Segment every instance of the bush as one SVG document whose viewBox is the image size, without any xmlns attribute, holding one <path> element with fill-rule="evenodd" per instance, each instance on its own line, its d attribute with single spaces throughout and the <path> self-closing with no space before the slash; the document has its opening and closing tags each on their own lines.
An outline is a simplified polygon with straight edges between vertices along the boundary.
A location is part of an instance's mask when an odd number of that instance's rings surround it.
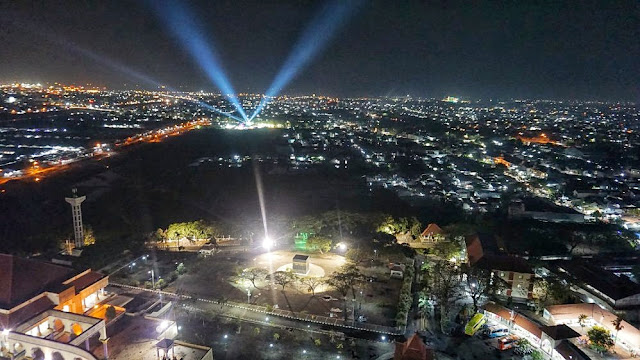
<svg viewBox="0 0 640 360">
<path fill-rule="evenodd" d="M 114 307 L 112 306 L 108 306 L 105 311 L 105 316 L 107 320 L 111 320 L 115 318 L 116 316 L 116 311 Z"/>
<path fill-rule="evenodd" d="M 407 316 L 412 304 L 413 300 L 411 293 L 411 287 L 413 280 L 414 270 L 413 265 L 407 263 L 405 270 L 397 308 L 395 320 L 396 322 L 396 326 L 405 326 L 407 322 Z"/>
<path fill-rule="evenodd" d="M 166 281 L 164 279 L 160 279 L 155 283 L 156 289 L 163 289 L 168 285 Z"/>
</svg>

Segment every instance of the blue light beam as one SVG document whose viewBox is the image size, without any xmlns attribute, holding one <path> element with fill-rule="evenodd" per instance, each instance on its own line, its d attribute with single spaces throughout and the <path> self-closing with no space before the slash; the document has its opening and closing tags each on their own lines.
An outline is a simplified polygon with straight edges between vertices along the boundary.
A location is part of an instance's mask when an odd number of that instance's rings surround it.
<svg viewBox="0 0 640 360">
<path fill-rule="evenodd" d="M 189 52 L 192 57 L 233 106 L 244 120 L 248 120 L 246 113 L 241 105 L 231 84 L 225 74 L 217 53 L 214 48 L 208 44 L 199 28 L 202 28 L 196 24 L 196 16 L 186 6 L 178 1 L 156 1 L 150 0 L 149 2 L 156 13 L 169 29 L 182 47 Z"/>
<path fill-rule="evenodd" d="M 135 70 L 128 66 L 106 56 L 99 54 L 70 42 L 66 41 L 63 43 L 65 47 L 72 51 L 88 58 L 101 65 L 139 80 L 149 85 L 152 85 L 158 88 L 164 86 L 147 75 Z M 211 111 L 233 119 L 240 122 L 244 122 L 240 118 L 206 103 L 202 101 L 188 97 L 182 98 L 184 99 L 198 104 Z M 177 92 L 176 90 L 170 87 L 167 87 L 170 92 Z"/>
<path fill-rule="evenodd" d="M 288 84 L 293 79 L 310 63 L 313 58 L 325 48 L 334 37 L 338 31 L 347 21 L 363 1 L 361 0 L 332 0 L 324 5 L 320 12 L 305 29 L 290 52 L 288 57 L 266 92 L 265 95 L 249 119 L 255 118 L 269 101 L 269 99 L 278 95 Z"/>
</svg>

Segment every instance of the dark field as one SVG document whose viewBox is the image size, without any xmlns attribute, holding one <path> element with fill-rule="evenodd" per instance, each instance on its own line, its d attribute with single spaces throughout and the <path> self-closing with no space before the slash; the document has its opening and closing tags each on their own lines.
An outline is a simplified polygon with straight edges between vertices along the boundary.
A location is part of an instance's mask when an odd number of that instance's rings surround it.
<svg viewBox="0 0 640 360">
<path fill-rule="evenodd" d="M 290 171 L 287 167 L 288 154 L 277 155 L 276 149 L 285 142 L 280 131 L 227 131 L 212 129 L 201 129 L 160 143 L 139 145 L 110 158 L 98 161 L 90 160 L 75 165 L 72 169 L 44 179 L 40 182 L 10 182 L 2 186 L 5 192 L 0 193 L 0 251 L 36 252 L 55 248 L 57 243 L 71 235 L 71 217 L 69 205 L 64 201 L 74 187 L 88 198 L 83 204 L 83 222 L 94 229 L 98 243 L 120 243 L 126 248 L 144 238 L 145 234 L 174 222 L 202 219 L 227 223 L 233 230 L 259 232 L 262 227 L 252 160 L 245 161 L 239 168 L 207 161 L 198 166 L 188 166 L 201 157 L 257 156 L 265 160 L 256 162 L 263 181 L 267 215 L 275 231 L 292 217 L 320 212 L 338 207 L 342 209 L 364 211 L 382 211 L 399 214 L 410 214 L 410 208 L 390 192 L 370 193 L 360 171 L 320 165 L 306 172 Z"/>
</svg>

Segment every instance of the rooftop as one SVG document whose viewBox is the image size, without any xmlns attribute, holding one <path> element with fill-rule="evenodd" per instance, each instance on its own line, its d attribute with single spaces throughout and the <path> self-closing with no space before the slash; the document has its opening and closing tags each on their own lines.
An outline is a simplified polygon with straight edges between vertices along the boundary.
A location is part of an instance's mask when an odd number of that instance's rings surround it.
<svg viewBox="0 0 640 360">
<path fill-rule="evenodd" d="M 39 294 L 45 291 L 53 291 L 58 290 L 63 281 L 67 280 L 74 273 L 73 269 L 66 267 L 32 259 L 26 259 L 6 254 L 0 254 L 0 308 L 6 309 L 10 309 Z"/>
<path fill-rule="evenodd" d="M 556 340 L 568 339 L 578 337 L 581 335 L 563 323 L 562 325 L 549 326 L 545 326 L 541 327 L 542 332 L 543 332 L 553 339 Z"/>
<path fill-rule="evenodd" d="M 599 267 L 591 265 L 581 261 L 563 261 L 558 263 L 558 267 L 565 271 L 578 280 L 594 288 L 615 301 L 640 294 L 640 285 L 633 282 L 625 276 L 617 276 L 611 272 L 605 270 Z"/>
</svg>

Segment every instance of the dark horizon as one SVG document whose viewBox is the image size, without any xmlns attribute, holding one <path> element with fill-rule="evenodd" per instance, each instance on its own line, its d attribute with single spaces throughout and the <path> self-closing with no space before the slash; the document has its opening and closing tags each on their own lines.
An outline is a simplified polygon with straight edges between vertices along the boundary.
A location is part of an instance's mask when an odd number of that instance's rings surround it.
<svg viewBox="0 0 640 360">
<path fill-rule="evenodd" d="M 469 99 L 534 99 L 624 101 L 638 102 L 640 98 L 640 74 L 636 64 L 640 54 L 640 3 L 634 1 L 545 2 L 534 4 L 518 4 L 506 1 L 475 3 L 434 1 L 412 2 L 402 4 L 372 1 L 361 6 L 337 32 L 336 37 L 283 89 L 282 94 L 317 94 L 343 97 L 400 96 L 439 98 L 448 95 Z M 147 89 L 154 89 L 131 76 L 131 70 L 177 90 L 218 91 L 145 2 L 122 1 L 102 3 L 67 2 L 64 7 L 49 3 L 6 3 L 0 6 L 2 14 L 0 39 L 6 50 L 0 53 L 0 83 L 19 81 L 93 84 L 114 89 L 135 88 L 136 83 Z M 267 2 L 248 0 L 218 2 L 190 1 L 189 5 L 204 28 L 203 35 L 219 54 L 227 76 L 237 92 L 264 93 L 300 35 L 324 2 L 318 1 Z M 113 64 L 108 67 L 95 58 Z"/>
</svg>

